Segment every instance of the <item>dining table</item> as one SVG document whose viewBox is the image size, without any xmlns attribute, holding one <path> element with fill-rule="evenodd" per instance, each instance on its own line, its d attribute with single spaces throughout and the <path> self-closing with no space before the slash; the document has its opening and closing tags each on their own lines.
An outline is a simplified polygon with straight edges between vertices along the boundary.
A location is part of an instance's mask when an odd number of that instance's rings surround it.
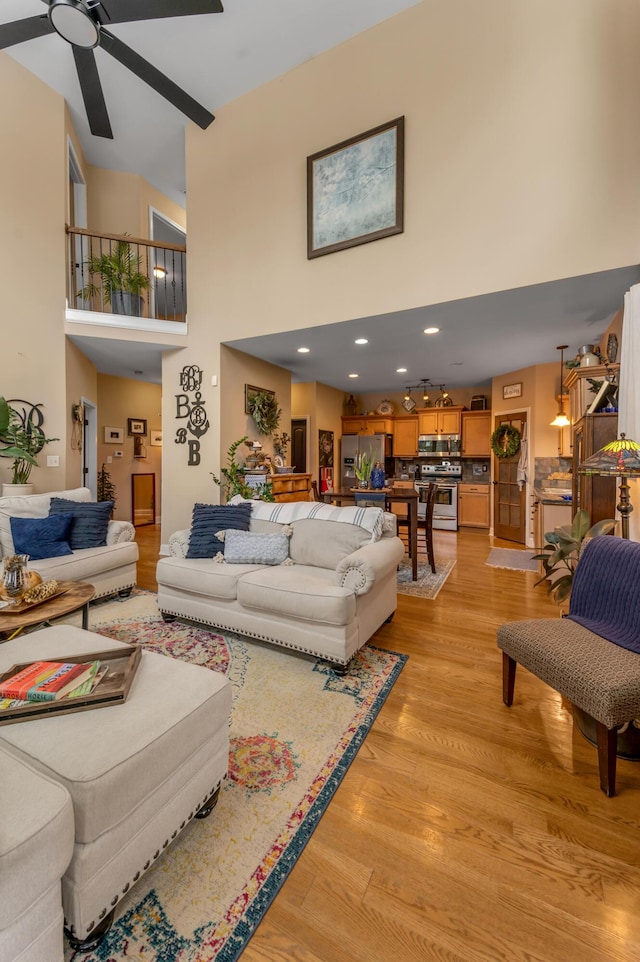
<svg viewBox="0 0 640 962">
<path fill-rule="evenodd" d="M 417 582 L 418 576 L 417 540 L 418 524 L 418 492 L 413 488 L 399 488 L 390 487 L 381 489 L 343 488 L 321 492 L 321 499 L 326 503 L 333 503 L 338 505 L 355 503 L 355 494 L 365 495 L 369 493 L 379 495 L 384 492 L 386 504 L 390 505 L 394 503 L 407 505 L 408 527 L 408 549 L 412 565 L 412 580 Z"/>
</svg>

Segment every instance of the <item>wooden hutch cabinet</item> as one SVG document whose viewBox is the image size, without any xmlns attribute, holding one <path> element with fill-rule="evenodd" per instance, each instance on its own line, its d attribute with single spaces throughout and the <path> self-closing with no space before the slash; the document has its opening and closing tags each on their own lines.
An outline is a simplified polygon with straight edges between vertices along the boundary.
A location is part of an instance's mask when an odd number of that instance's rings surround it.
<svg viewBox="0 0 640 962">
<path fill-rule="evenodd" d="M 579 464 L 617 437 L 617 427 L 618 417 L 617 413 L 599 413 L 591 415 L 586 414 L 573 425 L 573 467 L 572 500 L 574 514 L 580 508 L 588 511 L 592 525 L 601 520 L 616 518 L 617 496 L 617 478 L 581 475 L 578 473 Z"/>
</svg>

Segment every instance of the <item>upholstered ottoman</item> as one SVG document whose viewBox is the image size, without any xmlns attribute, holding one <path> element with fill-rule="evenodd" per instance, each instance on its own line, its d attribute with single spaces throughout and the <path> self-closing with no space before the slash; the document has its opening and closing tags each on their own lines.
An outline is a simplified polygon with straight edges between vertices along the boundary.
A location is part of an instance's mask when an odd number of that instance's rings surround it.
<svg viewBox="0 0 640 962">
<path fill-rule="evenodd" d="M 74 832 L 73 811 L 70 795 L 61 785 L 38 772 L 0 745 L 0 962 L 63 962 L 63 918 L 61 896 L 61 879 L 72 857 Z"/>
<path fill-rule="evenodd" d="M 228 763 L 231 686 L 225 677 L 210 670 L 144 651 L 126 703 L 116 706 L 24 722 L 0 728 L 0 740 L 38 769 L 67 788 L 72 798 L 75 823 L 74 855 L 61 883 L 65 923 L 72 942 L 96 939 L 108 929 L 115 905 L 194 816 L 209 806 L 226 774 Z M 26 660 L 95 652 L 119 646 L 115 641 L 81 629 L 59 624 L 0 645 L 0 671 Z"/>
</svg>

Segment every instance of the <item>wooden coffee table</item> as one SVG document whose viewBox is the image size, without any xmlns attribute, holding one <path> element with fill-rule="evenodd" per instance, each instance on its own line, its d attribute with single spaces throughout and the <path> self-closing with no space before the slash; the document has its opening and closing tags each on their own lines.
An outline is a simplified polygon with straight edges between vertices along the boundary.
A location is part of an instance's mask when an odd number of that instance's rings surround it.
<svg viewBox="0 0 640 962">
<path fill-rule="evenodd" d="M 88 621 L 89 603 L 95 595 L 95 587 L 88 583 L 68 581 L 60 581 L 59 587 L 65 589 L 63 593 L 34 606 L 24 611 L 11 614 L 7 613 L 7 609 L 0 609 L 0 643 L 8 640 L 24 629 L 36 626 L 41 627 L 56 619 L 82 608 L 82 629 L 88 629 Z"/>
</svg>

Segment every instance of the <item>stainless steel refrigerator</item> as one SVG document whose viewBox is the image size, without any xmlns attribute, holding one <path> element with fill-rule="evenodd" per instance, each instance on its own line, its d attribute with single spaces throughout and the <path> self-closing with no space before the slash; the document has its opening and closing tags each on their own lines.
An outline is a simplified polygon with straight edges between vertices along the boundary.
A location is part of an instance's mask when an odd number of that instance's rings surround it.
<svg viewBox="0 0 640 962">
<path fill-rule="evenodd" d="M 340 479 L 342 488 L 351 488 L 357 486 L 357 480 L 355 472 L 356 459 L 361 452 L 365 454 L 374 462 L 379 459 L 387 474 L 390 468 L 391 448 L 392 435 L 382 434 L 374 435 L 344 435 L 341 439 L 341 468 Z"/>
</svg>

